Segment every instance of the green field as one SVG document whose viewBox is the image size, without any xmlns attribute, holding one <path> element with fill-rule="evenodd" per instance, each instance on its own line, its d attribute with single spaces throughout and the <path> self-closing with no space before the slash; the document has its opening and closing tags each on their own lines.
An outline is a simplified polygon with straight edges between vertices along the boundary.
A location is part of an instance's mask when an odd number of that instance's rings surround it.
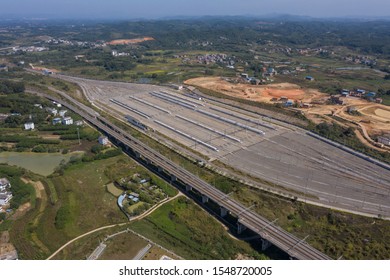
<svg viewBox="0 0 390 280">
<path fill-rule="evenodd" d="M 276 224 L 289 232 L 302 239 L 308 236 L 307 241 L 311 245 L 333 258 L 337 259 L 341 256 L 345 259 L 388 259 L 390 256 L 390 222 L 378 219 L 368 218 L 305 204 L 287 199 L 277 198 L 259 191 L 250 189 L 242 186 L 237 192 L 233 194 L 233 197 L 248 206 L 255 205 L 252 209 L 261 215 L 271 221 L 277 219 Z"/>
<path fill-rule="evenodd" d="M 68 239 L 76 236 L 95 228 L 106 225 L 122 222 L 125 218 L 118 208 L 116 202 L 116 198 L 106 191 L 105 185 L 111 181 L 105 174 L 105 170 L 117 164 L 117 160 L 123 159 L 130 168 L 134 163 L 122 156 L 88 163 L 81 163 L 73 165 L 65 171 L 63 176 L 50 178 L 55 186 L 59 197 L 59 202 L 46 211 L 42 220 L 42 224 L 38 228 L 38 232 L 43 240 L 52 241 L 48 245 L 51 250 L 57 248 L 59 244 L 63 244 Z M 54 236 L 58 240 L 51 240 Z M 63 217 L 58 215 L 63 212 Z"/>
<path fill-rule="evenodd" d="M 50 192 L 49 201 L 44 207 L 44 211 L 30 211 L 28 215 L 16 221 L 11 231 L 11 240 L 18 240 L 21 231 L 24 237 L 23 241 L 15 244 L 23 259 L 33 259 L 45 257 L 70 239 L 88 231 L 103 226 L 126 221 L 125 217 L 121 211 L 117 208 L 116 199 L 111 194 L 107 192 L 105 186 L 110 180 L 105 174 L 105 171 L 110 168 L 120 167 L 126 165 L 129 169 L 136 164 L 124 156 L 118 156 L 113 158 L 85 163 L 81 163 L 75 164 L 66 169 L 63 175 L 50 178 L 45 180 L 48 187 L 47 192 Z M 32 242 L 34 233 L 42 245 Z M 37 219 L 33 226 L 29 221 Z M 41 201 L 37 203 L 45 203 Z"/>
<path fill-rule="evenodd" d="M 186 259 L 236 259 L 240 254 L 256 258 L 265 258 L 265 256 L 260 254 L 252 249 L 249 244 L 231 237 L 223 226 L 207 213 L 185 197 L 181 197 L 161 207 L 146 218 L 131 225 L 130 228 L 147 237 L 159 244 L 171 250 Z"/>
<path fill-rule="evenodd" d="M 111 183 L 106 186 L 108 192 L 110 193 L 115 197 L 116 197 L 120 196 L 123 192 L 124 191 L 118 188 L 112 183 Z"/>
<path fill-rule="evenodd" d="M 21 259 L 43 259 L 71 239 L 91 230 L 104 226 L 126 222 L 127 218 L 120 210 L 117 204 L 117 199 L 107 190 L 106 185 L 122 177 L 131 176 L 135 173 L 144 173 L 153 179 L 154 176 L 125 155 L 121 155 L 106 159 L 87 162 L 77 161 L 64 168 L 62 173 L 46 178 L 33 175 L 37 179 L 42 181 L 46 190 L 45 196 L 33 202 L 33 209 L 12 223 L 6 221 L 0 228 L 6 229 L 10 227 L 11 241 L 15 244 Z M 174 189 L 156 178 L 154 182 L 158 185 L 163 184 L 163 190 L 173 196 L 178 192 Z"/>
</svg>

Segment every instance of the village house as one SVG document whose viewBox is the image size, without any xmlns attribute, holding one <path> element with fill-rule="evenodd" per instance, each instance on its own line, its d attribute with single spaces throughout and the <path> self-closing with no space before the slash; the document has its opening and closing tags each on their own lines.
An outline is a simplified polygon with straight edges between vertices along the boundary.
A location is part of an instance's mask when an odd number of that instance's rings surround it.
<svg viewBox="0 0 390 280">
<path fill-rule="evenodd" d="M 62 124 L 65 125 L 72 125 L 73 123 L 73 119 L 70 117 L 65 117 L 64 119 L 63 117 Z"/>
<path fill-rule="evenodd" d="M 11 185 L 8 179 L 6 178 L 0 178 L 0 191 L 3 191 L 7 189 L 11 188 Z"/>
<path fill-rule="evenodd" d="M 349 96 L 350 92 L 348 89 L 344 89 L 341 91 L 341 95 L 345 97 Z"/>
<path fill-rule="evenodd" d="M 0 65 L 0 71 L 8 72 L 8 66 L 4 64 L 2 65 Z"/>
<path fill-rule="evenodd" d="M 77 126 L 81 126 L 85 123 L 81 120 L 77 120 L 76 122 L 75 120 L 75 125 Z"/>
<path fill-rule="evenodd" d="M 108 145 L 109 142 L 107 137 L 105 136 L 101 136 L 98 138 L 99 144 L 104 145 L 102 146 Z"/>
<path fill-rule="evenodd" d="M 59 113 L 58 112 L 57 109 L 53 108 L 46 108 L 46 111 L 51 114 L 55 116 Z"/>
<path fill-rule="evenodd" d="M 9 204 L 9 203 L 12 198 L 12 193 L 8 192 L 3 192 L 1 193 L 0 194 L 0 206 L 4 206 Z"/>
<path fill-rule="evenodd" d="M 61 118 L 54 118 L 52 121 L 53 126 L 54 125 L 59 124 L 61 124 L 62 121 Z"/>
<path fill-rule="evenodd" d="M 376 97 L 375 102 L 381 104 L 383 103 L 383 99 L 381 98 L 377 98 Z"/>
<path fill-rule="evenodd" d="M 310 76 L 306 76 L 305 79 L 309 81 L 314 81 L 314 77 Z"/>
<path fill-rule="evenodd" d="M 378 142 L 387 146 L 390 146 L 390 134 L 385 134 L 387 135 L 379 136 L 378 138 Z"/>
<path fill-rule="evenodd" d="M 25 123 L 24 126 L 25 130 L 34 130 L 35 128 L 35 126 L 33 122 L 28 122 L 30 123 Z"/>
<path fill-rule="evenodd" d="M 67 113 L 67 110 L 60 110 L 58 113 L 60 117 L 64 118 L 66 113 Z"/>
</svg>

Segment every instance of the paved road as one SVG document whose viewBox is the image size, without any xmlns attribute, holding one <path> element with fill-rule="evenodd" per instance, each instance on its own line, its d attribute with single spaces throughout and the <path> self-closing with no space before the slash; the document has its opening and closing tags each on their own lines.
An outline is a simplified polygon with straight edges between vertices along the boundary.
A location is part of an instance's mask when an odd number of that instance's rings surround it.
<svg viewBox="0 0 390 280">
<path fill-rule="evenodd" d="M 142 260 L 149 251 L 152 246 L 153 245 L 149 244 L 144 247 L 144 248 L 139 251 L 137 255 L 132 259 L 134 260 Z"/>
</svg>

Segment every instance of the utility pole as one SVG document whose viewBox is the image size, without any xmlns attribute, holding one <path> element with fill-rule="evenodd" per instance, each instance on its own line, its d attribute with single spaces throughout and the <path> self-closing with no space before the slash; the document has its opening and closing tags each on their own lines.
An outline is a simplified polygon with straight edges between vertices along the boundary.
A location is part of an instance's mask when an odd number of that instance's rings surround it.
<svg viewBox="0 0 390 280">
<path fill-rule="evenodd" d="M 77 132 L 79 145 L 81 145 L 80 136 L 79 129 L 77 126 Z"/>
</svg>

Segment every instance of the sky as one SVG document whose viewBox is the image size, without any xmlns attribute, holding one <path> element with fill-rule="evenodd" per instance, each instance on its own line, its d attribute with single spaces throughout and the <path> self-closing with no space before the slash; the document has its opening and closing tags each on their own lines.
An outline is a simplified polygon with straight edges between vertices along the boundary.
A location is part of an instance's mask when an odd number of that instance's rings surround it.
<svg viewBox="0 0 390 280">
<path fill-rule="evenodd" d="M 0 16 L 29 17 L 64 18 L 91 19 L 121 19 L 154 18 L 181 16 L 230 15 L 246 15 L 257 16 L 275 14 L 285 14 L 318 17 L 358 17 L 362 16 L 375 17 L 390 16 L 390 0 L 384 0 L 0 0 Z"/>
</svg>

